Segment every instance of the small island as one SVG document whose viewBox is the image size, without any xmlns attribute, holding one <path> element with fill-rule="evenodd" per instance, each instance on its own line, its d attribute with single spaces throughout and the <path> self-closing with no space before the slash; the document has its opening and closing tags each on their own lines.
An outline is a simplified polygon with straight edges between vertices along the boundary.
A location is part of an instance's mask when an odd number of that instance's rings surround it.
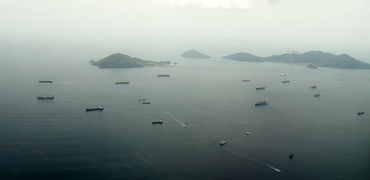
<svg viewBox="0 0 370 180">
<path fill-rule="evenodd" d="M 305 67 L 312 69 L 317 69 L 319 68 L 315 65 L 313 64 L 309 64 Z"/>
<path fill-rule="evenodd" d="M 193 49 L 188 51 L 187 51 L 181 54 L 182 57 L 194 59 L 207 59 L 211 57 L 205 54 L 203 54 Z"/>
<path fill-rule="evenodd" d="M 337 68 L 346 69 L 370 69 L 370 64 L 360 61 L 346 54 L 336 55 L 330 53 L 319 51 L 311 51 L 304 53 L 300 54 L 296 53 L 291 53 L 278 55 L 274 55 L 266 57 L 261 57 L 257 56 L 247 53 L 239 53 L 226 56 L 222 58 L 227 59 L 238 61 L 259 62 L 274 62 L 281 63 L 304 64 L 313 64 L 314 66 L 325 67 Z"/>
<path fill-rule="evenodd" d="M 119 53 L 116 53 L 97 61 L 90 61 L 91 64 L 94 65 L 98 66 L 100 68 L 139 68 L 147 66 L 157 66 L 164 65 L 169 63 L 169 61 L 158 63 L 159 62 L 144 60 L 139 58 L 133 57 Z"/>
</svg>

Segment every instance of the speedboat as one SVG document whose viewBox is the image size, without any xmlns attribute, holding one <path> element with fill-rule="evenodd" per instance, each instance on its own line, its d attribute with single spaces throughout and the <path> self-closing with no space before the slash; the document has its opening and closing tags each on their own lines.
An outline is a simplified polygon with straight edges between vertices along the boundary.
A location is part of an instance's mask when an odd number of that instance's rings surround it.
<svg viewBox="0 0 370 180">
<path fill-rule="evenodd" d="M 251 135 L 252 133 L 248 131 L 247 130 L 246 135 Z"/>
<path fill-rule="evenodd" d="M 221 146 L 225 145 L 227 142 L 226 140 L 221 140 L 219 144 Z"/>
<path fill-rule="evenodd" d="M 357 115 L 363 115 L 364 113 L 364 111 L 361 111 L 357 112 Z"/>
</svg>

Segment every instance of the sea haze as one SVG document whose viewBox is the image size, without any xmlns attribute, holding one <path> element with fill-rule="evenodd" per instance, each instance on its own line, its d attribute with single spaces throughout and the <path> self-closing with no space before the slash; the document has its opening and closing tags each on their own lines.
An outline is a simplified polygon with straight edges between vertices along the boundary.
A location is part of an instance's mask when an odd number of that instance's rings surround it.
<svg viewBox="0 0 370 180">
<path fill-rule="evenodd" d="M 316 69 L 309 69 L 301 65 L 266 63 L 236 62 L 213 57 L 209 59 L 187 59 L 171 55 L 168 60 L 180 63 L 166 67 L 152 67 L 125 69 L 100 69 L 89 64 L 89 60 L 107 56 L 99 53 L 100 57 L 90 57 L 86 51 L 81 55 L 54 54 L 49 55 L 35 54 L 31 56 L 8 56 L 4 58 L 0 67 L 0 163 L 0 179 L 32 178 L 45 179 L 115 179 L 119 178 L 176 179 L 370 179 L 370 100 L 370 71 L 322 68 Z M 101 104 L 106 108 L 103 112 L 85 112 L 85 107 L 93 107 Z M 55 95 L 55 101 L 39 101 L 35 98 L 42 95 Z M 265 99 L 270 105 L 255 108 L 254 103 Z M 148 98 L 152 104 L 144 105 L 139 102 L 139 98 Z M 37 80 L 54 80 L 53 84 L 39 84 Z M 129 81 L 130 85 L 113 85 L 117 81 Z M 223 138 L 229 142 L 221 148 L 218 142 Z M 157 74 L 170 74 L 170 78 L 157 78 Z M 163 120 L 164 125 L 152 125 L 152 121 Z M 259 92 L 254 89 L 264 85 L 267 89 Z M 365 110 L 365 114 L 361 116 L 355 114 L 360 110 Z M 289 153 L 296 153 L 293 159 L 288 159 Z M 314 93 L 320 93 L 322 97 L 314 98 Z M 269 167 L 281 169 L 280 174 Z M 282 84 L 282 80 L 290 80 L 290 83 Z M 149 55 L 142 54 L 142 58 L 147 59 Z M 309 88 L 314 85 L 319 87 L 314 90 Z M 252 131 L 251 135 L 247 136 L 245 131 Z M 279 76 L 282 72 L 287 76 Z M 133 56 L 141 57 L 139 53 Z M 243 83 L 247 79 L 252 81 Z"/>
</svg>

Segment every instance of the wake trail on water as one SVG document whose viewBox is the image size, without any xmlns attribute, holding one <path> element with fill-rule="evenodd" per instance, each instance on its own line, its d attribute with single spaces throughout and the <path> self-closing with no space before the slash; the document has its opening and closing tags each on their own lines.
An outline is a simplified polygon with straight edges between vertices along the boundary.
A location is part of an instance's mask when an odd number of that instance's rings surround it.
<svg viewBox="0 0 370 180">
<path fill-rule="evenodd" d="M 230 152 L 230 153 L 235 155 L 249 160 L 256 163 L 266 167 L 273 170 L 274 171 L 278 173 L 282 172 L 281 170 L 273 166 L 258 160 L 248 156 L 242 154 L 229 149 L 224 149 L 229 152 Z"/>
<path fill-rule="evenodd" d="M 176 117 L 171 114 L 167 112 L 160 111 L 161 113 L 166 115 L 167 116 L 171 119 L 178 123 L 180 126 L 185 127 L 187 126 L 182 122 L 176 118 Z"/>
</svg>

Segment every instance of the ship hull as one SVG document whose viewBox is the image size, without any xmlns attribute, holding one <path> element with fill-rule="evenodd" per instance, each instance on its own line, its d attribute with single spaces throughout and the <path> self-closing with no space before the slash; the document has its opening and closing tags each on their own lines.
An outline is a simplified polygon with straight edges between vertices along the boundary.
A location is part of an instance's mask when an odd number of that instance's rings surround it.
<svg viewBox="0 0 370 180">
<path fill-rule="evenodd" d="M 117 85 L 124 84 L 129 84 L 129 82 L 116 82 L 115 84 Z"/>
<path fill-rule="evenodd" d="M 49 80 L 43 80 L 39 81 L 39 83 L 53 83 L 53 81 Z"/>
<path fill-rule="evenodd" d="M 157 77 L 170 77 L 170 75 L 162 74 L 161 75 L 157 75 Z"/>
<path fill-rule="evenodd" d="M 87 107 L 86 112 L 93 111 L 102 111 L 105 109 L 103 108 L 88 108 Z"/>
<path fill-rule="evenodd" d="M 36 98 L 39 100 L 53 100 L 54 98 L 54 96 L 40 96 Z"/>
</svg>

